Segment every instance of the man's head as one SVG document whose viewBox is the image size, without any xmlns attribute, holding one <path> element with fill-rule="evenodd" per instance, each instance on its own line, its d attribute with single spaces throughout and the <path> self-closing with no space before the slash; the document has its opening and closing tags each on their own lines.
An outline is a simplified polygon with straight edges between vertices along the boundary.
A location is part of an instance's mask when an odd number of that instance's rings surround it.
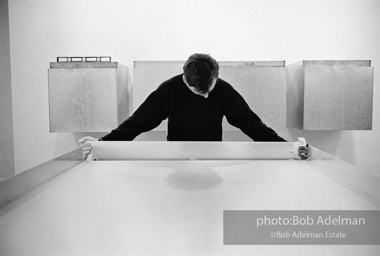
<svg viewBox="0 0 380 256">
<path fill-rule="evenodd" d="M 216 60 L 209 55 L 205 54 L 198 54 L 198 53 L 190 56 L 185 63 L 183 68 L 184 74 L 184 81 L 194 93 L 204 96 L 204 95 L 208 96 L 208 94 L 214 87 L 219 74 L 219 66 Z"/>
</svg>

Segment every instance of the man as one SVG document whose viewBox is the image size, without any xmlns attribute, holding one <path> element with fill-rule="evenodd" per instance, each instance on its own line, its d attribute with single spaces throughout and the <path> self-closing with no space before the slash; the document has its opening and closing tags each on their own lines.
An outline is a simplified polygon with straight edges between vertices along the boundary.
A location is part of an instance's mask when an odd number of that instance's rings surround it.
<svg viewBox="0 0 380 256">
<path fill-rule="evenodd" d="M 99 140 L 109 141 L 122 140 L 130 141 L 140 134 L 151 130 L 158 126 L 162 121 L 168 118 L 168 129 L 167 140 L 172 141 L 222 141 L 222 120 L 224 115 L 230 124 L 238 128 L 255 141 L 286 141 L 273 130 L 265 125 L 257 115 L 253 112 L 240 94 L 227 82 L 219 78 L 219 65 L 211 56 L 204 54 L 192 54 L 183 66 L 183 74 L 175 76 L 164 82 L 153 92 L 149 96 L 135 112 L 117 128 Z M 298 155 L 303 159 L 308 159 L 311 149 L 307 146 L 298 148 Z M 87 143 L 83 148 L 84 159 L 91 152 L 91 148 Z M 78 141 L 83 144 L 88 141 L 94 141 L 99 139 L 87 136 Z"/>
</svg>

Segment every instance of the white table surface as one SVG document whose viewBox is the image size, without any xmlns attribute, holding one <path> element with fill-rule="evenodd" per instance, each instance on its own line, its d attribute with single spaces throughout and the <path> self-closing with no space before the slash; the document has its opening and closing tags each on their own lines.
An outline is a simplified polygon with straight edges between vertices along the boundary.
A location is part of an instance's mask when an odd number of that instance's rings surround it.
<svg viewBox="0 0 380 256">
<path fill-rule="evenodd" d="M 338 182 L 320 169 L 326 161 L 337 161 L 337 159 L 303 161 L 293 160 L 206 160 L 186 161 L 182 160 L 162 161 L 94 161 L 80 163 L 59 176 L 0 209 L 0 255 L 380 255 L 380 246 L 328 245 L 287 245 L 223 246 L 223 210 L 372 210 L 379 209 L 378 205 L 356 190 Z"/>
</svg>

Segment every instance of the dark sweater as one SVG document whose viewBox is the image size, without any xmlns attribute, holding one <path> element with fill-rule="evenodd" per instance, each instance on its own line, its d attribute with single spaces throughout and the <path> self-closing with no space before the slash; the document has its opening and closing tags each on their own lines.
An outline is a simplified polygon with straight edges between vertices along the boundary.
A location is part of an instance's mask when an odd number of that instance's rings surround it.
<svg viewBox="0 0 380 256">
<path fill-rule="evenodd" d="M 172 141 L 222 141 L 222 121 L 224 115 L 230 124 L 240 129 L 254 141 L 286 141 L 277 135 L 271 128 L 267 127 L 253 111 L 249 107 L 241 95 L 229 84 L 225 81 L 219 78 L 214 88 L 209 94 L 208 99 L 195 94 L 189 89 L 183 81 L 182 74 L 174 77 L 164 82 L 154 91 L 149 96 L 135 112 L 117 128 L 107 135 L 101 138 L 106 141 L 124 140 L 128 141 L 132 140 L 141 133 L 152 130 L 156 127 L 164 120 L 168 117 L 168 131 L 167 140 Z"/>
</svg>

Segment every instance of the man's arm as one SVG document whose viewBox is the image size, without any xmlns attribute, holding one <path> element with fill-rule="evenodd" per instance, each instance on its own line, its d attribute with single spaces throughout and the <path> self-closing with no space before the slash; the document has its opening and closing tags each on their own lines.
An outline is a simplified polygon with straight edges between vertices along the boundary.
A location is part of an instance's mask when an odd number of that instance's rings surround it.
<svg viewBox="0 0 380 256">
<path fill-rule="evenodd" d="M 140 134 L 151 130 L 158 126 L 160 123 L 168 117 L 168 98 L 165 90 L 161 85 L 158 89 L 151 93 L 148 97 L 140 106 L 134 113 L 133 115 L 126 120 L 110 133 L 101 138 L 102 140 L 107 141 L 130 141 Z"/>
<path fill-rule="evenodd" d="M 242 96 L 228 84 L 226 84 L 226 92 L 223 99 L 224 103 L 224 113 L 226 117 L 228 122 L 232 125 L 240 129 L 252 139 L 255 141 L 287 141 L 277 135 L 277 134 L 274 130 L 266 126 L 256 114 L 251 110 L 246 102 Z M 300 159 L 304 160 L 308 159 L 311 155 L 311 148 L 307 145 L 303 146 L 298 146 L 298 155 Z"/>
<path fill-rule="evenodd" d="M 131 117 L 126 120 L 117 128 L 110 133 L 103 137 L 98 139 L 88 136 L 83 137 L 78 141 L 82 148 L 83 159 L 86 160 L 88 156 L 92 150 L 91 146 L 90 141 L 116 141 L 123 140 L 128 141 L 132 140 L 141 133 L 153 129 L 159 125 L 163 120 L 167 118 L 168 108 L 168 102 L 166 97 L 166 93 L 159 87 L 157 90 L 150 94 L 144 102 L 136 111 Z"/>
<path fill-rule="evenodd" d="M 224 114 L 230 124 L 240 129 L 254 141 L 287 141 L 282 138 L 272 129 L 266 126 L 261 120 L 250 108 L 242 96 L 230 85 L 226 83 L 224 98 L 223 100 Z"/>
</svg>

